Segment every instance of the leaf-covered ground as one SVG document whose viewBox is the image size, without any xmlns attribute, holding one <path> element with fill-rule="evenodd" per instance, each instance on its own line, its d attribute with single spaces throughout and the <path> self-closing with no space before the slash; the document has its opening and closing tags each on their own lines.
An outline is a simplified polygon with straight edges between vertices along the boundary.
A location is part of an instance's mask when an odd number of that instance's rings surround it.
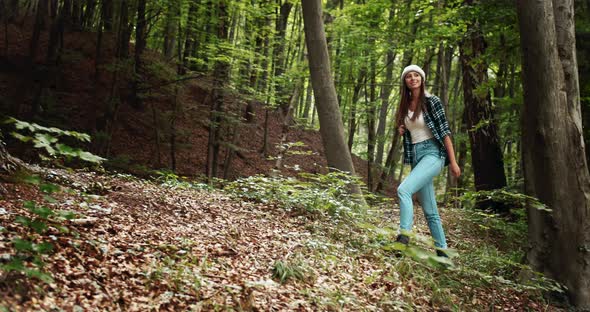
<svg viewBox="0 0 590 312">
<path fill-rule="evenodd" d="M 454 267 L 446 268 L 414 260 L 407 256 L 398 257 L 387 248 L 394 236 L 388 228 L 398 219 L 392 204 L 373 209 L 375 217 L 359 225 L 354 222 L 286 210 L 274 205 L 241 201 L 216 190 L 167 186 L 126 175 L 103 175 L 92 172 L 54 169 L 42 169 L 47 180 L 62 186 L 62 191 L 53 195 L 57 200 L 53 208 L 77 212 L 76 219 L 62 223 L 71 230 L 68 234 L 52 228 L 40 237 L 14 221 L 17 216 L 31 216 L 23 206 L 24 200 L 45 201 L 37 186 L 25 184 L 2 183 L 9 193 L 0 198 L 0 261 L 5 261 L 15 254 L 12 241 L 18 236 L 51 241 L 54 251 L 43 256 L 44 270 L 51 274 L 54 281 L 47 283 L 12 272 L 0 272 L 0 310 L 133 311 L 239 310 L 284 311 L 348 310 L 352 311 L 459 310 L 491 311 L 558 310 L 542 300 L 538 292 L 516 285 L 510 279 L 514 272 L 492 272 L 496 261 L 509 261 L 493 242 L 502 238 L 484 228 L 462 210 L 443 209 L 442 213 L 451 245 L 458 251 Z M 428 233 L 420 213 L 416 213 L 417 233 Z M 487 262 L 476 260 L 482 254 L 491 259 Z M 511 265 L 497 265 L 499 270 Z"/>
</svg>

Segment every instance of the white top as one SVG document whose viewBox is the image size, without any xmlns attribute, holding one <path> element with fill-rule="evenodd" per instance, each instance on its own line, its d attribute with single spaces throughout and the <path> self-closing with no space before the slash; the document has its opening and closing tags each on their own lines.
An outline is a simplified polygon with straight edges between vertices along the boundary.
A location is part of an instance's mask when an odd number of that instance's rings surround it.
<svg viewBox="0 0 590 312">
<path fill-rule="evenodd" d="M 411 119 L 414 113 L 412 110 L 408 110 L 408 116 L 406 116 L 405 121 L 406 128 L 410 131 L 412 142 L 413 144 L 421 142 L 429 139 L 434 137 L 431 131 L 425 123 L 424 118 L 422 112 L 413 122 Z"/>
</svg>

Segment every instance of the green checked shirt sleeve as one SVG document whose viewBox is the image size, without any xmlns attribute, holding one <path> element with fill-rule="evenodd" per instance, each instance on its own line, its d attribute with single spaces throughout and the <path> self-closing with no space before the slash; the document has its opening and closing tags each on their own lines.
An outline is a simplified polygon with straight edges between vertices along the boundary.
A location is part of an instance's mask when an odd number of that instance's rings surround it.
<svg viewBox="0 0 590 312">
<path fill-rule="evenodd" d="M 445 165 L 448 165 L 449 162 L 446 149 L 444 145 L 444 137 L 451 134 L 450 128 L 448 123 L 442 103 L 438 97 L 433 95 L 426 98 L 426 106 L 427 110 L 423 112 L 425 123 L 433 133 L 434 137 L 440 144 L 440 155 L 445 158 Z M 404 164 L 413 164 L 414 160 L 412 150 L 411 135 L 409 131 L 406 131 L 403 136 L 404 158 Z"/>
<path fill-rule="evenodd" d="M 444 146 L 443 140 L 445 136 L 450 135 L 451 133 L 449 126 L 442 103 L 437 96 L 432 95 L 427 98 L 427 103 L 429 111 L 425 115 L 425 119 L 426 121 L 426 116 L 430 117 L 430 123 L 427 123 L 429 127 L 432 131 L 436 139 Z"/>
</svg>

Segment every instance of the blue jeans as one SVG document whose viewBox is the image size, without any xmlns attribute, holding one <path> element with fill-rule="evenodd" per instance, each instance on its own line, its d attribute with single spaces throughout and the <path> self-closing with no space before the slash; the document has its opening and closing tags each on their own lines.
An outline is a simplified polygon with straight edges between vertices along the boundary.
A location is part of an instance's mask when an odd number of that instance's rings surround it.
<svg viewBox="0 0 590 312">
<path fill-rule="evenodd" d="M 432 236 L 436 247 L 443 249 L 447 248 L 445 236 L 440 217 L 438 212 L 433 182 L 433 178 L 438 175 L 444 166 L 446 155 L 441 155 L 439 143 L 433 139 L 429 139 L 412 145 L 412 153 L 414 153 L 414 161 L 411 172 L 398 187 L 398 193 L 400 209 L 400 228 L 402 232 L 410 232 L 413 224 L 413 210 L 412 195 L 417 192 Z"/>
</svg>

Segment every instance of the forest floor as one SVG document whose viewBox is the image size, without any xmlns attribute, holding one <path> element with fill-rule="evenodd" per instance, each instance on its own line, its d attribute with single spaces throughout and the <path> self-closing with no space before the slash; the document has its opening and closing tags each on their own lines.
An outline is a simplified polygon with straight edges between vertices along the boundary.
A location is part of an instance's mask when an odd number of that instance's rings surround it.
<svg viewBox="0 0 590 312">
<path fill-rule="evenodd" d="M 202 184 L 189 184 L 174 180 L 149 181 L 125 174 L 92 172 L 87 170 L 37 168 L 36 172 L 47 181 L 60 186 L 49 200 L 42 191 L 47 187 L 24 183 L 0 183 L 9 192 L 0 198 L 0 259 L 5 263 L 16 255 L 15 238 L 29 239 L 39 247 L 44 240 L 54 245 L 51 251 L 37 254 L 45 265 L 41 270 L 53 277 L 45 282 L 16 271 L 0 273 L 0 311 L 59 310 L 76 311 L 183 311 L 187 310 L 302 311 L 330 310 L 373 311 L 419 310 L 444 311 L 463 310 L 486 311 L 554 311 L 560 309 L 547 303 L 531 284 L 519 281 L 524 270 L 519 258 L 520 235 L 510 233 L 511 226 L 500 227 L 494 218 L 468 210 L 445 207 L 441 210 L 450 245 L 457 253 L 450 264 L 440 263 L 426 244 L 417 239 L 416 249 L 425 248 L 418 256 L 396 256 L 390 247 L 395 235 L 392 226 L 398 221 L 397 208 L 391 203 L 375 204 L 361 215 L 351 218 L 336 218 L 289 209 L 276 204 L 240 200 L 226 191 L 210 188 Z M 23 225 L 22 217 L 35 217 L 27 200 L 54 210 L 68 210 L 76 213 L 73 220 L 56 221 L 41 236 Z M 421 213 L 416 213 L 416 232 L 427 237 L 428 231 Z M 34 271 L 38 269 L 29 257 L 23 260 L 26 266 Z M 59 227 L 67 227 L 69 232 L 59 231 Z"/>
</svg>

